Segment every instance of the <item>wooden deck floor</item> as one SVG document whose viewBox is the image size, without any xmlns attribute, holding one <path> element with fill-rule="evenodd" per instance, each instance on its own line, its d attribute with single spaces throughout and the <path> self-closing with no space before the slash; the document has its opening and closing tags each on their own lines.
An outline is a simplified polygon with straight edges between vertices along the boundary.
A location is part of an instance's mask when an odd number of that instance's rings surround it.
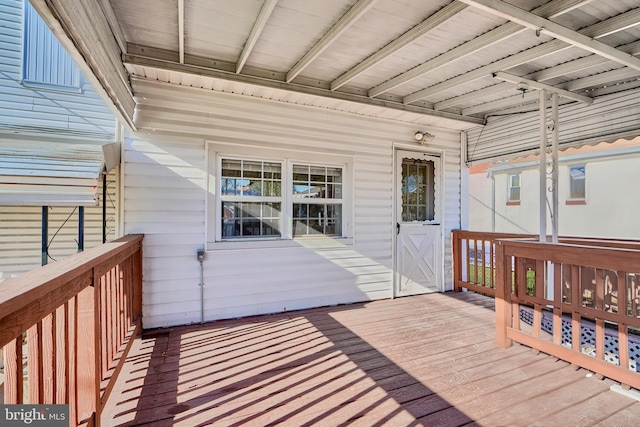
<svg viewBox="0 0 640 427">
<path fill-rule="evenodd" d="M 219 322 L 149 332 L 136 342 L 102 418 L 104 425 L 256 426 L 279 425 L 361 426 L 392 425 L 405 426 L 428 425 L 446 426 L 471 425 L 607 426 L 638 425 L 640 418 L 640 403 L 608 389 L 614 382 L 599 379 L 556 359 L 518 345 L 502 350 L 494 344 L 493 300 L 469 293 L 427 295 Z"/>
</svg>

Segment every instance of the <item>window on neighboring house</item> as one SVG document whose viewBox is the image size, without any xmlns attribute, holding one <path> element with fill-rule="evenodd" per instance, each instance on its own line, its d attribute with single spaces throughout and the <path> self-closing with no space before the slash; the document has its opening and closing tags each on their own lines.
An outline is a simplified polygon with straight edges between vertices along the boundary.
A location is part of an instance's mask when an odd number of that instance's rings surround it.
<svg viewBox="0 0 640 427">
<path fill-rule="evenodd" d="M 586 189 L 585 185 L 586 179 L 585 170 L 585 166 L 574 166 L 570 168 L 570 191 L 569 198 L 575 200 L 584 200 L 586 195 Z"/>
<path fill-rule="evenodd" d="M 80 70 L 29 2 L 24 0 L 24 9 L 23 50 L 23 82 L 25 86 L 48 89 L 79 92 L 81 88 L 80 81 Z"/>
<path fill-rule="evenodd" d="M 508 176 L 508 202 L 520 202 L 520 173 L 516 174 L 512 174 Z"/>
<path fill-rule="evenodd" d="M 286 239 L 296 237 L 316 235 L 343 236 L 343 167 L 334 166 L 224 157 L 221 161 L 220 174 L 220 206 L 218 223 L 221 224 L 220 240 L 253 239 Z M 282 188 L 290 188 L 289 193 Z"/>
</svg>

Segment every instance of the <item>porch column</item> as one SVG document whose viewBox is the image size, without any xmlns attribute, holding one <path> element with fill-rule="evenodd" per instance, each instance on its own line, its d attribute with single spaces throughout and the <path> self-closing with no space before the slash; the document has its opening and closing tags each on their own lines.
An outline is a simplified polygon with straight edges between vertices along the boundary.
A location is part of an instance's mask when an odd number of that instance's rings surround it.
<svg viewBox="0 0 640 427">
<path fill-rule="evenodd" d="M 48 260 L 48 206 L 42 206 L 42 212 L 41 243 L 41 265 L 43 266 L 47 264 Z"/>
<path fill-rule="evenodd" d="M 546 113 L 547 103 L 546 101 L 547 91 L 543 89 L 538 92 L 540 97 L 539 104 L 540 112 L 539 116 L 540 124 L 540 147 L 539 170 L 539 242 L 546 242 L 546 187 L 546 152 L 547 144 L 546 121 Z"/>
<path fill-rule="evenodd" d="M 552 118 L 553 122 L 552 139 L 552 195 L 553 199 L 552 208 L 552 243 L 558 243 L 559 221 L 559 209 L 558 180 L 559 176 L 558 151 L 558 137 L 559 133 L 558 108 L 558 93 L 552 93 Z"/>
<path fill-rule="evenodd" d="M 85 217 L 84 206 L 79 206 L 78 209 L 78 252 L 80 252 L 84 251 L 84 219 Z"/>
</svg>

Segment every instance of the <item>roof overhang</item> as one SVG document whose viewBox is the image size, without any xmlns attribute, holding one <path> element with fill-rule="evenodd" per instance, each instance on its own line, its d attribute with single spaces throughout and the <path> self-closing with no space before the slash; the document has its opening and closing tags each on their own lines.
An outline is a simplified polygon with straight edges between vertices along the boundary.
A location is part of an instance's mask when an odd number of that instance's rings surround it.
<svg viewBox="0 0 640 427">
<path fill-rule="evenodd" d="M 598 99 L 608 93 L 630 91 L 640 77 L 640 0 L 614 2 L 603 0 L 521 0 L 513 3 L 500 0 L 443 0 L 403 2 L 401 8 L 394 0 L 337 0 L 330 2 L 303 2 L 227 0 L 155 2 L 151 0 L 30 0 L 124 124 L 135 130 L 136 97 L 132 82 L 141 78 L 206 89 L 211 80 L 223 81 L 232 86 L 274 90 L 276 101 L 289 102 L 288 98 L 303 96 L 305 105 L 323 106 L 334 100 L 336 109 L 385 117 L 410 112 L 458 130 L 484 126 L 488 118 L 536 108 L 539 99 L 530 90 L 552 91 L 561 95 L 561 106 L 586 103 L 590 109 L 598 108 Z M 509 153 L 511 141 L 500 141 L 494 156 Z M 204 85 L 191 84 L 200 77 Z M 260 97 L 247 90 L 241 94 Z M 522 120 L 537 120 L 523 115 Z"/>
</svg>

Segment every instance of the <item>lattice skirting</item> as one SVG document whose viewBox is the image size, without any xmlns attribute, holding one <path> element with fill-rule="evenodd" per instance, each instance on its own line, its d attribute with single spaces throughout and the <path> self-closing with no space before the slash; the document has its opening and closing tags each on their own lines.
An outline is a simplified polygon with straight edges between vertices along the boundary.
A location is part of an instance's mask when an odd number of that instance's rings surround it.
<svg viewBox="0 0 640 427">
<path fill-rule="evenodd" d="M 580 346 L 583 353 L 595 357 L 596 336 L 595 323 L 582 318 L 580 327 L 581 331 L 581 339 Z M 619 366 L 618 332 L 615 328 L 605 327 L 605 361 Z M 629 333 L 629 369 L 638 373 L 638 368 L 640 364 L 640 336 Z M 571 318 L 569 315 L 563 315 L 562 320 L 562 346 L 572 347 Z M 541 330 L 553 335 L 553 313 L 543 310 Z M 520 320 L 530 325 L 533 325 L 533 309 L 525 306 L 520 306 Z"/>
</svg>

